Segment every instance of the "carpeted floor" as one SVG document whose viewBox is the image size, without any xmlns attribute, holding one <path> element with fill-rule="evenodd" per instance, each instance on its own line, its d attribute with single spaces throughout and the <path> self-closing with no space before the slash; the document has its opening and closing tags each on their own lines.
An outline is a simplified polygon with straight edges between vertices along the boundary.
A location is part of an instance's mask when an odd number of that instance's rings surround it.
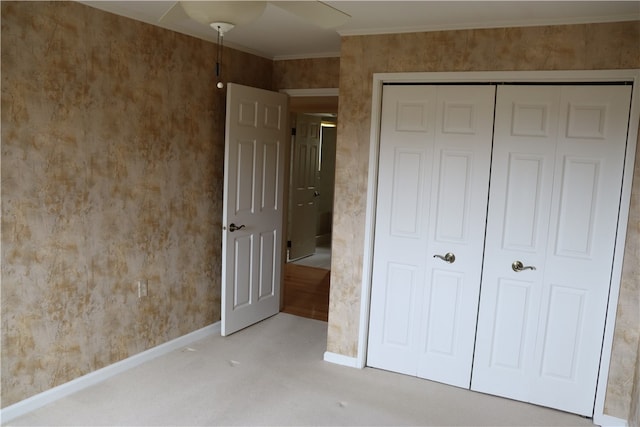
<svg viewBox="0 0 640 427">
<path fill-rule="evenodd" d="M 317 246 L 313 255 L 290 262 L 294 264 L 319 268 L 329 270 L 331 267 L 331 248 L 328 246 Z"/>
<path fill-rule="evenodd" d="M 330 364 L 322 360 L 326 345 L 327 323 L 282 313 L 276 316 L 226 338 L 217 336 L 201 340 L 187 348 L 167 354 L 87 389 L 12 421 L 10 425 L 120 426 L 307 425 L 345 426 L 350 425 L 477 425 L 528 426 L 593 426 L 590 419 L 444 385 L 425 380 L 368 368 L 361 370 Z"/>
</svg>

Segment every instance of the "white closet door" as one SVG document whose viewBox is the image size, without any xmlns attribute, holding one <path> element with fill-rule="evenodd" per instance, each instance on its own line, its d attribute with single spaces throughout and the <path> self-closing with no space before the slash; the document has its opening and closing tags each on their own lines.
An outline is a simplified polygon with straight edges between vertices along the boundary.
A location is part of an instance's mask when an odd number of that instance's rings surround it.
<svg viewBox="0 0 640 427">
<path fill-rule="evenodd" d="M 495 86 L 482 86 L 385 86 L 383 93 L 379 174 L 368 357 L 367 365 L 469 388 L 478 299 L 488 191 Z M 449 252 L 455 256 L 455 261 L 449 262 L 444 259 Z"/>
<path fill-rule="evenodd" d="M 472 389 L 534 403 L 584 415 L 592 415 L 610 281 L 619 205 L 631 89 L 626 86 L 503 86 L 498 89 L 487 232 Z M 520 260 L 526 269 L 516 272 L 511 264 Z"/>
</svg>

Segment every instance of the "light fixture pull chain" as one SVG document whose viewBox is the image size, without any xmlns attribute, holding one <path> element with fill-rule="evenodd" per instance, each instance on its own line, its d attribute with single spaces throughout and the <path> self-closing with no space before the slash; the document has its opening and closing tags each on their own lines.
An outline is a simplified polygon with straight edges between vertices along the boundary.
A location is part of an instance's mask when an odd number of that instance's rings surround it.
<svg viewBox="0 0 640 427">
<path fill-rule="evenodd" d="M 224 87 L 221 78 L 222 61 L 223 41 L 223 36 L 221 26 L 218 26 L 217 29 L 218 33 L 217 40 L 217 52 L 216 67 L 217 87 L 220 89 Z"/>
</svg>

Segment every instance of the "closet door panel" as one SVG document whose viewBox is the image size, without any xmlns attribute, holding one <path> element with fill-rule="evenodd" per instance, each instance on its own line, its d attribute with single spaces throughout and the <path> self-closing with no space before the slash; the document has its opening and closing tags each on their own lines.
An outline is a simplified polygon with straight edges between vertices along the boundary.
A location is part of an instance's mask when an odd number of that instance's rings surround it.
<svg viewBox="0 0 640 427">
<path fill-rule="evenodd" d="M 496 297 L 496 311 L 494 315 L 494 321 L 496 325 L 491 353 L 491 361 L 492 365 L 520 373 L 524 370 L 525 348 L 526 339 L 532 329 L 529 320 L 531 308 L 531 294 L 532 282 L 512 280 L 500 280 L 497 287 Z"/>
<path fill-rule="evenodd" d="M 368 365 L 419 376 L 469 388 L 479 288 L 486 210 L 495 88 L 490 86 L 386 86 L 383 91 L 380 155 L 371 310 L 369 334 Z M 412 270 L 411 279 L 399 280 L 397 275 L 389 272 L 400 267 Z M 407 344 L 399 339 L 392 340 L 389 331 L 394 331 L 393 336 L 409 340 Z M 451 258 L 444 259 L 448 253 L 454 254 L 455 260 Z"/>
<path fill-rule="evenodd" d="M 550 232 L 547 244 L 543 288 L 543 302 L 540 312 L 536 349 L 531 402 L 585 415 L 592 415 L 597 380 L 610 284 L 624 165 L 631 90 L 630 86 L 563 86 L 560 104 L 556 170 L 554 176 L 554 194 L 550 210 Z"/>
<path fill-rule="evenodd" d="M 457 331 L 459 327 L 458 321 L 464 281 L 463 275 L 442 270 L 433 270 L 429 295 L 425 298 L 429 305 L 425 307 L 428 311 L 428 330 L 425 336 L 424 351 L 428 353 L 436 353 L 451 357 L 455 355 L 455 342 Z"/>
<path fill-rule="evenodd" d="M 422 178 L 425 174 L 424 169 L 427 165 L 425 163 L 424 152 L 420 150 L 411 150 L 404 148 L 397 148 L 393 154 L 393 172 L 391 178 L 391 201 L 389 217 L 391 235 L 400 239 L 407 238 L 415 238 L 419 239 L 422 227 L 420 214 L 423 203 L 423 187 Z"/>
<path fill-rule="evenodd" d="M 540 210 L 543 184 L 548 184 L 548 182 L 543 182 L 546 159 L 544 155 L 535 154 L 509 153 L 506 179 L 507 183 L 505 201 L 504 199 L 505 219 L 501 232 L 503 237 L 502 248 L 511 251 L 525 251 L 534 253 L 539 250 L 539 243 L 542 233 L 539 229 L 544 224 L 541 223 Z"/>
<path fill-rule="evenodd" d="M 556 140 L 560 94 L 555 87 L 500 86 L 497 93 L 495 130 L 484 261 L 472 381 L 472 389 L 498 395 L 527 401 L 529 394 L 529 370 L 532 365 L 538 324 L 538 313 L 542 295 L 541 287 L 547 238 L 555 162 Z M 536 270 L 513 271 L 512 264 L 518 260 L 525 266 L 535 266 Z"/>
<path fill-rule="evenodd" d="M 484 391 L 584 415 L 592 415 L 610 282 L 620 197 L 631 88 L 623 86 L 582 86 L 523 86 L 499 87 L 497 99 L 497 113 L 485 258 L 472 386 L 473 390 Z M 529 282 L 526 308 L 520 296 L 501 296 L 503 284 L 513 280 L 521 280 Z M 522 369 L 507 369 L 502 360 L 520 361 Z M 514 269 L 514 261 L 522 261 L 521 270 Z M 501 340 L 504 331 L 515 334 Z M 527 117 L 534 123 L 524 124 L 523 117 Z"/>
<path fill-rule="evenodd" d="M 466 388 L 470 387 L 470 381 L 480 285 L 488 192 L 495 86 L 439 86 L 438 91 L 431 200 L 429 207 L 429 246 L 425 261 L 427 278 L 420 331 L 418 376 Z M 449 253 L 455 255 L 455 261 L 449 262 L 441 259 Z"/>
<path fill-rule="evenodd" d="M 417 283 L 417 275 L 418 269 L 416 266 L 393 263 L 388 263 L 387 268 L 388 276 L 386 281 L 384 315 L 384 331 L 383 342 L 400 349 L 408 349 L 411 344 L 410 334 L 411 328 L 411 324 L 414 314 L 412 301 L 416 299 Z M 393 283 L 393 287 L 389 286 Z"/>
<path fill-rule="evenodd" d="M 437 190 L 435 215 L 435 227 L 434 240 L 441 242 L 468 242 L 468 235 L 470 207 L 471 174 L 474 157 L 473 153 L 446 150 L 442 150 L 439 167 L 438 186 Z"/>
<path fill-rule="evenodd" d="M 433 158 L 435 127 L 436 87 L 393 86 L 384 88 L 382 111 L 380 157 L 375 235 L 375 243 L 367 365 L 412 375 L 416 374 L 418 354 L 415 348 L 420 323 L 414 319 L 419 318 L 424 294 L 425 269 L 424 262 L 427 252 L 428 216 L 424 214 L 429 202 L 431 191 L 429 182 L 433 172 Z"/>
</svg>

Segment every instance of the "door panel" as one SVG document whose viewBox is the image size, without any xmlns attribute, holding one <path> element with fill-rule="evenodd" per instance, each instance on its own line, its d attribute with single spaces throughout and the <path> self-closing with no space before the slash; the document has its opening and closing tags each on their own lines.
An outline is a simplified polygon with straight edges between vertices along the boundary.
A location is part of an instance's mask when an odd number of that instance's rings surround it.
<svg viewBox="0 0 640 427">
<path fill-rule="evenodd" d="M 412 300 L 414 299 L 417 286 L 416 267 L 392 263 L 388 265 L 388 271 L 389 277 L 387 281 L 386 296 L 384 315 L 386 321 L 384 323 L 384 341 L 392 345 L 399 347 L 408 348 L 411 342 L 410 337 L 411 322 L 413 317 L 412 309 Z M 390 284 L 395 284 L 392 289 Z"/>
<path fill-rule="evenodd" d="M 316 234 L 318 202 L 318 187 L 317 183 L 319 154 L 321 130 L 321 117 L 301 113 L 296 115 L 296 134 L 293 148 L 292 165 L 292 188 L 291 227 L 289 259 L 297 259 L 314 254 L 316 246 Z"/>
<path fill-rule="evenodd" d="M 556 237 L 556 246 L 555 251 L 556 255 L 591 258 L 591 251 L 594 234 L 594 214 L 597 207 L 597 185 L 600 180 L 599 174 L 600 162 L 596 159 L 588 159 L 572 157 L 565 157 L 563 168 L 563 178 L 560 190 L 561 194 L 559 204 L 558 233 Z"/>
<path fill-rule="evenodd" d="M 610 280 L 620 197 L 630 94 L 630 88 L 621 86 L 501 86 L 498 91 L 485 257 L 473 373 L 472 389 L 535 403 L 585 415 L 592 415 Z M 511 266 L 515 260 L 536 268 L 515 272 Z"/>
<path fill-rule="evenodd" d="M 460 302 L 462 298 L 464 278 L 462 274 L 442 270 L 434 269 L 431 279 L 431 291 L 427 301 L 429 302 L 428 311 L 429 315 L 426 342 L 423 347 L 425 353 L 438 354 L 453 357 L 455 352 L 455 344 L 460 322 Z"/>
<path fill-rule="evenodd" d="M 368 365 L 419 376 L 465 387 L 469 386 L 484 234 L 493 113 L 494 86 L 392 86 L 384 88 L 378 188 L 378 197 L 368 359 Z M 456 256 L 452 264 L 436 256 L 443 257 L 450 252 Z"/>
<path fill-rule="evenodd" d="M 576 365 L 581 334 L 580 327 L 583 321 L 585 305 L 586 292 L 557 285 L 551 285 L 549 303 L 547 331 L 543 345 L 542 366 L 541 375 L 566 380 L 575 381 Z M 562 352 L 552 351 L 558 348 L 563 348 Z"/>
<path fill-rule="evenodd" d="M 421 208 L 424 202 L 423 195 L 423 185 L 416 177 L 425 176 L 425 169 L 424 153 L 420 151 L 412 151 L 404 149 L 396 149 L 394 157 L 392 190 L 390 211 L 391 235 L 401 238 L 414 237 L 419 238 L 421 230 L 420 224 Z"/>
<path fill-rule="evenodd" d="M 232 309 L 235 310 L 243 308 L 251 303 L 251 291 L 252 277 L 254 273 L 252 270 L 253 264 L 252 260 L 253 254 L 253 236 L 247 235 L 235 239 L 234 244 L 234 252 L 233 252 L 235 271 L 233 275 L 233 304 Z"/>
<path fill-rule="evenodd" d="M 280 285 L 282 250 L 284 155 L 283 144 L 287 136 L 286 115 L 287 99 L 285 95 L 235 84 L 228 84 L 227 103 L 223 212 L 222 285 L 222 308 L 221 331 L 224 336 L 278 313 L 280 301 Z M 232 223 L 242 228 L 237 229 L 229 228 Z"/>
<path fill-rule="evenodd" d="M 416 376 L 418 353 L 415 348 L 419 325 L 416 316 L 423 299 L 424 263 L 427 238 L 427 215 L 423 215 L 430 195 L 431 187 L 426 184 L 433 170 L 432 166 L 436 92 L 436 87 L 421 87 L 419 92 L 407 87 L 396 86 L 391 88 L 384 87 L 379 170 L 374 269 L 367 365 Z"/>
<path fill-rule="evenodd" d="M 435 239 L 440 242 L 460 242 L 468 238 L 468 217 L 470 213 L 469 198 L 471 172 L 470 168 L 473 162 L 473 153 L 454 152 L 443 149 L 440 163 L 441 165 L 438 191 L 437 196 L 437 206 L 435 222 Z"/>
<path fill-rule="evenodd" d="M 556 88 L 550 87 L 527 88 L 518 86 L 500 87 L 497 95 L 492 167 L 483 271 L 472 380 L 472 389 L 526 401 L 528 397 L 529 381 L 527 367 L 532 366 L 537 330 L 537 313 L 542 295 L 540 285 L 544 268 L 544 253 L 546 246 L 556 150 L 556 138 L 560 95 Z M 510 266 L 518 259 L 526 266 L 535 266 L 537 270 L 527 270 L 517 273 Z"/>
<path fill-rule="evenodd" d="M 275 274 L 278 270 L 279 266 L 275 264 L 280 260 L 278 254 L 282 248 L 277 247 L 278 240 L 276 231 L 267 231 L 260 234 L 260 260 L 259 267 L 260 269 L 259 280 L 258 301 L 265 299 L 274 297 L 278 287 L 276 281 L 277 279 Z"/>
<path fill-rule="evenodd" d="M 254 167 L 256 159 L 256 142 L 252 140 L 239 140 L 237 143 L 237 151 L 236 155 L 237 163 L 235 168 L 236 174 L 235 180 L 237 184 L 235 190 L 236 194 L 235 215 L 241 214 L 250 215 L 254 213 L 254 196 L 255 192 Z"/>
<path fill-rule="evenodd" d="M 495 93 L 495 86 L 440 86 L 437 93 L 432 179 L 429 184 L 432 188 L 428 204 L 428 226 L 425 262 L 425 277 L 435 279 L 424 281 L 425 305 L 420 319 L 419 342 L 436 343 L 450 342 L 450 350 L 442 352 L 439 346 L 420 346 L 417 376 L 465 388 L 469 388 L 477 316 L 484 236 L 485 232 Z M 455 254 L 455 262 L 449 263 L 440 258 L 448 253 Z M 428 331 L 439 331 L 435 336 Z"/>
<path fill-rule="evenodd" d="M 281 144 L 277 141 L 264 141 L 262 157 L 263 161 L 262 171 L 263 175 L 262 179 L 261 196 L 261 211 L 272 211 L 277 210 L 282 195 L 277 192 L 280 184 L 279 182 L 282 166 L 280 162 L 282 159 L 281 152 Z"/>
<path fill-rule="evenodd" d="M 539 236 L 543 233 L 538 229 L 541 219 L 540 214 L 542 178 L 542 174 L 545 164 L 545 157 L 538 155 L 527 155 L 519 153 L 509 153 L 508 158 L 507 183 L 506 194 L 504 203 L 505 207 L 505 218 L 502 231 L 503 239 L 502 245 L 504 249 L 526 251 L 535 253 L 538 249 Z"/>
<path fill-rule="evenodd" d="M 528 321 L 531 305 L 531 292 L 532 282 L 513 280 L 501 279 L 498 284 L 496 295 L 496 311 L 494 317 L 496 326 L 494 332 L 490 358 L 492 366 L 520 371 L 523 369 L 523 362 L 526 356 L 525 349 L 526 339 L 530 332 L 531 328 Z"/>
<path fill-rule="evenodd" d="M 543 361 L 564 360 L 566 368 L 560 378 L 550 375 L 533 376 L 531 402 L 585 415 L 592 415 L 604 329 L 615 245 L 629 113 L 631 90 L 630 86 L 568 86 L 561 93 L 557 156 L 554 189 L 550 213 L 550 236 L 547 243 L 546 269 L 543 286 L 543 300 L 546 304 L 541 307 L 536 346 L 536 372 L 543 372 Z M 562 342 L 560 347 L 551 345 L 558 330 L 575 330 L 575 336 Z M 569 377 L 569 361 L 574 375 Z"/>
</svg>

